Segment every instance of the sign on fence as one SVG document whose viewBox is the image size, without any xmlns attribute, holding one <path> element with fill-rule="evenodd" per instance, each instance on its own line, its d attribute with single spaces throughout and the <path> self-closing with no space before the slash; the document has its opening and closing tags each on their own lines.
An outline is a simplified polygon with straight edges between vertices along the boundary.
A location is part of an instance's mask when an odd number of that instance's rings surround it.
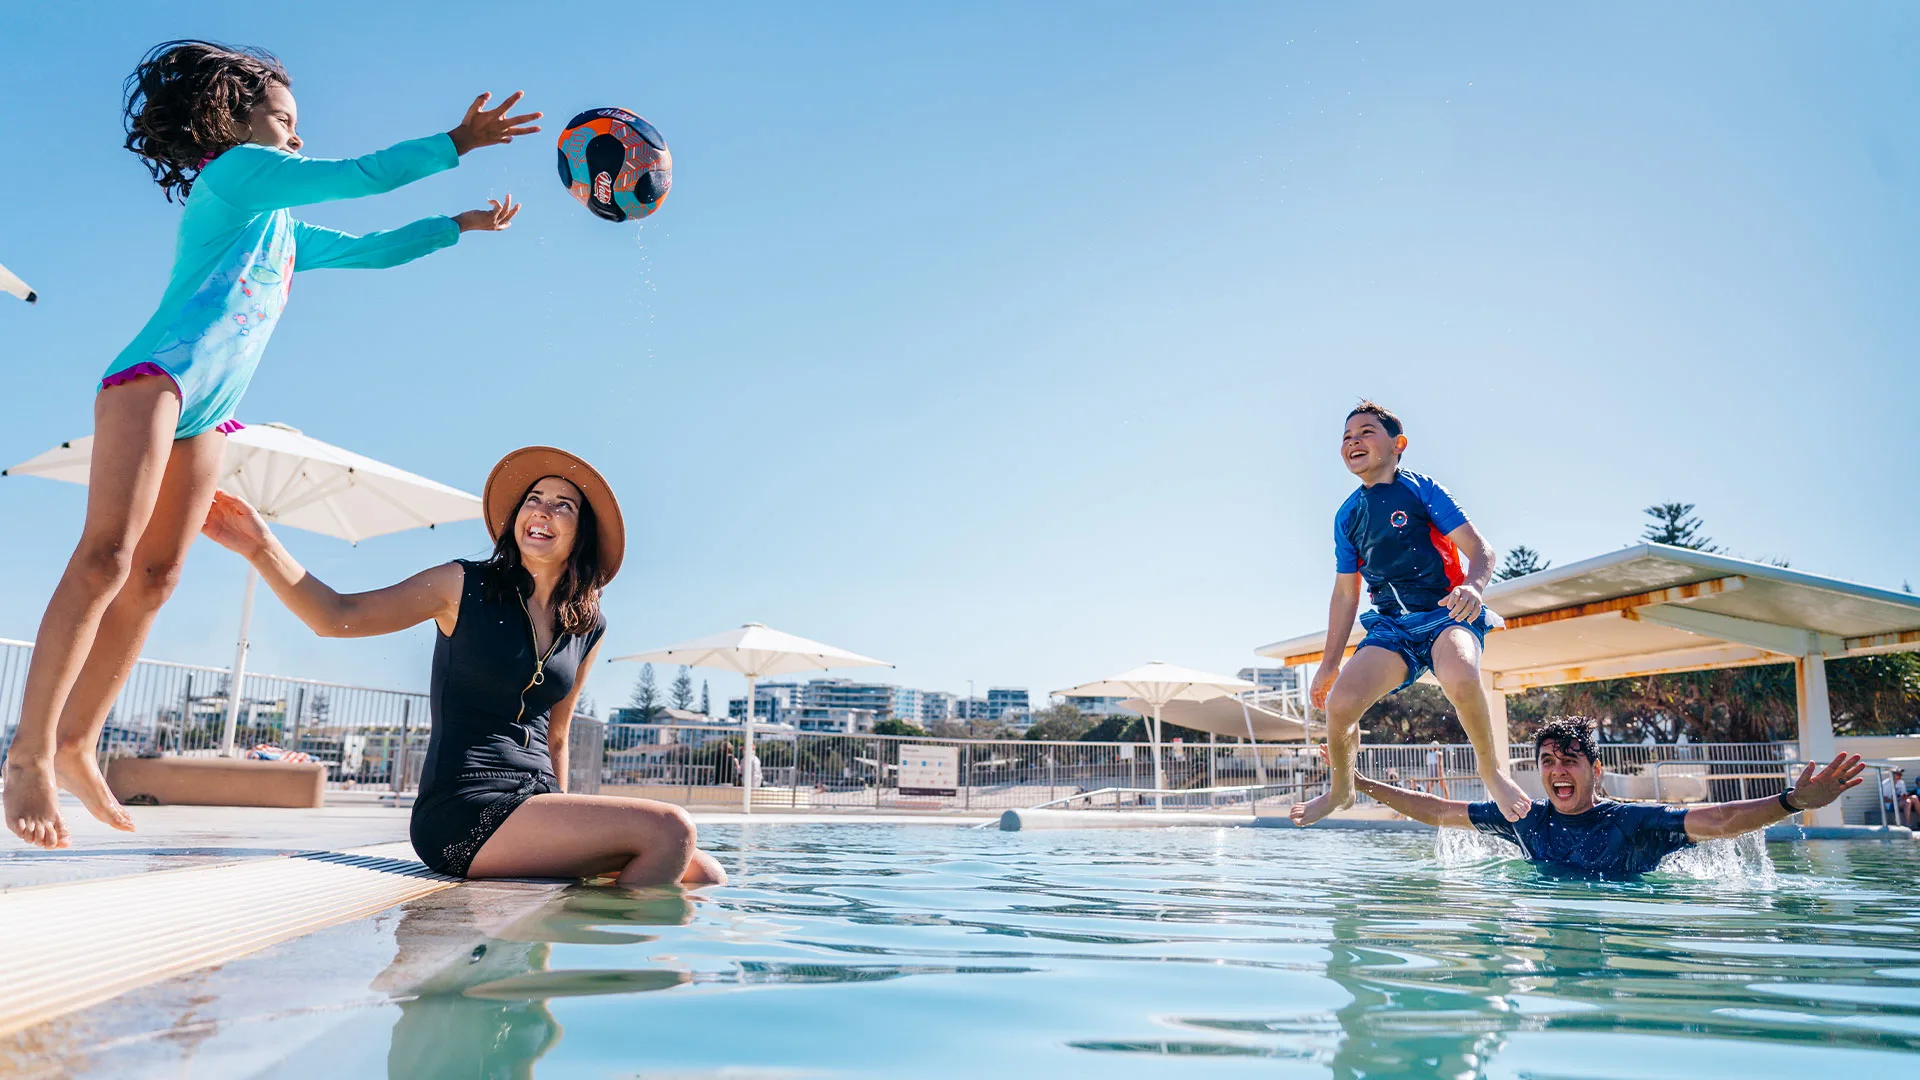
<svg viewBox="0 0 1920 1080">
<path fill-rule="evenodd" d="M 955 796 L 958 792 L 958 748 L 954 746 L 937 746 L 904 744 L 899 747 L 898 788 L 900 795 L 937 796 Z"/>
</svg>

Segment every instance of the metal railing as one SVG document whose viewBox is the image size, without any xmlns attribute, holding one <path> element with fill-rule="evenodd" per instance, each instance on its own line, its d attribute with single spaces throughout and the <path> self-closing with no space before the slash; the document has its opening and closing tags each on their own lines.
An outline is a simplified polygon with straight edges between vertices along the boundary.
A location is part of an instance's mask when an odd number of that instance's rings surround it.
<svg viewBox="0 0 1920 1080">
<path fill-rule="evenodd" d="M 1154 777 L 1149 747 L 1143 743 L 952 739 L 804 732 L 772 732 L 756 737 L 756 807 L 993 810 L 1030 807 L 1104 790 L 1147 791 Z M 248 672 L 242 680 L 236 747 L 241 751 L 263 742 L 307 753 L 326 766 L 329 786 L 401 793 L 417 789 L 430 729 L 429 698 L 420 693 Z M 737 798 L 741 769 L 738 725 L 606 725 L 578 716 L 571 733 L 571 790 L 635 794 L 689 803 Z M 98 748 L 101 758 L 144 754 L 217 755 L 232 682 L 227 668 L 138 660 L 111 711 Z M 1256 813 L 1261 803 L 1306 798 L 1325 790 L 1326 770 L 1316 751 L 1300 744 L 1259 744 L 1224 737 L 1201 743 L 1170 742 L 1163 747 L 1164 788 L 1197 797 L 1210 790 L 1245 789 Z M 1794 753 L 1791 743 L 1702 744 L 1601 745 L 1602 764 L 1614 774 L 1705 763 L 1715 799 L 1734 799 L 1750 780 L 1730 771 L 1753 762 L 1785 763 Z M 1362 745 L 1357 766 L 1368 776 L 1472 801 L 1485 798 L 1471 746 Z M 902 745 L 951 747 L 958 763 L 951 792 L 900 791 L 898 765 Z M 0 752 L 10 742 L 18 715 L 32 644 L 0 638 Z M 1531 763 L 1531 744 L 1514 743 L 1510 758 Z"/>
<path fill-rule="evenodd" d="M 1073 803 L 1096 791 L 1152 792 L 1153 773 L 1149 746 L 1140 743 L 949 739 L 782 731 L 756 734 L 756 806 L 800 808 L 929 809 L 987 811 Z M 684 802 L 726 803 L 738 796 L 741 742 L 738 725 L 683 726 L 639 724 L 608 727 L 603 780 L 609 791 Z M 1249 789 L 1256 810 L 1324 792 L 1328 773 L 1316 750 L 1300 744 L 1250 744 L 1225 738 L 1205 743 L 1166 744 L 1162 806 L 1175 804 L 1174 791 L 1196 796 L 1209 790 Z M 1470 745 L 1362 745 L 1356 762 L 1364 775 L 1469 801 L 1486 799 Z M 1705 767 L 1714 773 L 1747 760 L 1788 761 L 1794 749 L 1791 743 L 1702 744 L 1682 746 L 1602 745 L 1599 755 L 1608 771 L 1630 773 L 1667 761 Z M 897 775 L 900 746 L 952 747 L 958 764 L 951 793 L 900 792 Z M 1737 777 L 1712 775 L 1716 798 L 1733 798 Z M 1532 764 L 1530 742 L 1511 745 L 1510 758 Z"/>
<path fill-rule="evenodd" d="M 305 752 L 326 766 L 329 786 L 336 789 L 367 788 L 401 793 L 417 786 L 430 728 L 429 698 L 424 694 L 249 672 L 242 679 L 235 746 L 240 754 L 260 743 Z M 148 755 L 213 756 L 219 754 L 231 687 L 229 669 L 144 659 L 137 661 L 109 713 L 97 751 L 103 764 L 114 757 Z M 0 639 L 0 749 L 11 742 L 19 716 L 32 643 Z"/>
<path fill-rule="evenodd" d="M 1281 785 L 1241 785 L 1226 787 L 1184 789 L 1128 788 L 1114 787 L 1079 793 L 1025 808 L 1035 810 L 1064 806 L 1071 809 L 1074 803 L 1084 801 L 1088 810 L 1119 810 L 1150 808 L 1164 810 L 1210 810 L 1220 808 L 1223 803 L 1227 806 L 1243 805 L 1253 808 L 1266 793 L 1291 792 L 1293 788 Z M 1109 798 L 1109 804 L 1103 808 L 1098 801 L 1103 797 Z"/>
</svg>

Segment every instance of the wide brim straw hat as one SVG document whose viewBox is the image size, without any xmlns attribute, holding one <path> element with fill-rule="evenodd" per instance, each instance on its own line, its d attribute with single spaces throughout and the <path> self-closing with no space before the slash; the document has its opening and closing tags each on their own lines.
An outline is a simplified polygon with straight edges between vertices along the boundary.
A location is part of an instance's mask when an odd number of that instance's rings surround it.
<svg viewBox="0 0 1920 1080">
<path fill-rule="evenodd" d="M 546 446 L 527 446 L 508 453 L 493 467 L 481 495 L 489 538 L 497 542 L 502 532 L 511 526 L 523 496 L 529 487 L 546 476 L 563 478 L 576 486 L 593 509 L 597 524 L 600 568 L 604 581 L 611 581 L 623 562 L 625 542 L 624 520 L 613 490 L 601 473 L 582 459 L 566 451 Z"/>
</svg>

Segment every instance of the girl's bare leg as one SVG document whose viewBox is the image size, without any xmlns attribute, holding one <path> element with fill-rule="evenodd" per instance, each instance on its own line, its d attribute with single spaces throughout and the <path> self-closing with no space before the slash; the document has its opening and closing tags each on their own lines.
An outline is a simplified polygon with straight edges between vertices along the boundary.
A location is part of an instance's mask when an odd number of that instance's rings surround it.
<svg viewBox="0 0 1920 1080">
<path fill-rule="evenodd" d="M 152 516 L 134 549 L 130 574 L 104 612 L 92 646 L 65 703 L 57 725 L 55 772 L 59 786 L 77 796 L 95 817 L 114 828 L 133 831 L 132 820 L 114 798 L 98 768 L 96 750 L 103 725 L 138 656 L 154 618 L 176 585 L 184 558 L 207 516 L 225 450 L 226 436 L 216 430 L 173 443 Z"/>
<path fill-rule="evenodd" d="M 44 848 L 67 847 L 68 831 L 58 812 L 54 762 L 56 723 L 106 608 L 130 573 L 135 545 L 148 523 L 159 493 L 179 413 L 179 400 L 171 381 L 149 376 L 98 392 L 86 516 L 81 538 L 40 623 L 24 691 L 20 721 L 8 754 L 3 795 L 6 826 L 27 842 Z"/>
<path fill-rule="evenodd" d="M 477 853 L 467 873 L 470 878 L 509 877 L 596 877 L 617 873 L 617 883 L 630 888 L 679 882 L 691 886 L 726 883 L 725 873 L 711 856 L 697 850 L 695 826 L 681 807 L 648 800 L 568 794 L 539 794 L 526 801 L 507 818 Z"/>
</svg>

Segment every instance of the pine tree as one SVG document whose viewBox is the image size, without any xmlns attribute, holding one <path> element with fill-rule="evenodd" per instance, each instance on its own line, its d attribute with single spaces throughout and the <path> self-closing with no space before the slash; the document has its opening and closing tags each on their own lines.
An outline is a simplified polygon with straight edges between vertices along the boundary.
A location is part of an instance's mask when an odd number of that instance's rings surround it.
<svg viewBox="0 0 1920 1080">
<path fill-rule="evenodd" d="M 656 721 L 664 708 L 660 704 L 654 669 L 652 663 L 645 663 L 642 667 L 640 677 L 631 695 L 629 707 L 640 713 L 641 722 L 650 723 Z"/>
<path fill-rule="evenodd" d="M 1671 502 L 1646 507 L 1644 511 L 1653 520 L 1644 528 L 1642 540 L 1711 553 L 1720 551 L 1710 538 L 1702 534 L 1703 523 L 1699 518 L 1691 516 L 1696 504 Z"/>
<path fill-rule="evenodd" d="M 1551 562 L 1542 559 L 1539 552 L 1524 545 L 1518 545 L 1507 552 L 1504 560 L 1494 575 L 1495 580 L 1502 581 L 1525 576 L 1551 567 Z"/>
<path fill-rule="evenodd" d="M 692 681 L 689 666 L 682 665 L 671 687 L 670 700 L 673 707 L 680 710 L 691 710 L 694 702 Z"/>
<path fill-rule="evenodd" d="M 703 679 L 702 681 L 700 703 L 700 712 L 704 715 L 711 715 L 710 692 L 708 681 Z"/>
</svg>

